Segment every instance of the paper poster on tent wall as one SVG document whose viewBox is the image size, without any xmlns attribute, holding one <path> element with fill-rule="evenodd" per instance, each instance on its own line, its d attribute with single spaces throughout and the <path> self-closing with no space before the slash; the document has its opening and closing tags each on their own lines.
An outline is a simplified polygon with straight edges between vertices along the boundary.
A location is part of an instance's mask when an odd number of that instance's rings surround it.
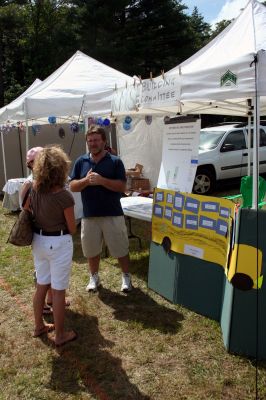
<svg viewBox="0 0 266 400">
<path fill-rule="evenodd" d="M 160 189 L 156 188 L 154 196 L 154 200 L 152 222 L 152 241 L 159 244 L 163 244 L 167 237 L 168 244 L 168 248 L 175 252 L 195 257 L 218 264 L 225 268 L 227 267 L 228 256 L 230 249 L 230 240 L 233 227 L 233 220 L 235 213 L 235 204 L 229 200 L 215 197 L 197 195 Z"/>
<path fill-rule="evenodd" d="M 172 123 L 172 120 L 166 120 L 164 126 L 163 139 L 162 159 L 157 187 L 165 189 L 171 189 L 191 193 L 198 163 L 198 152 L 200 128 L 201 124 L 199 119 L 191 119 L 186 122 L 176 122 Z"/>
</svg>

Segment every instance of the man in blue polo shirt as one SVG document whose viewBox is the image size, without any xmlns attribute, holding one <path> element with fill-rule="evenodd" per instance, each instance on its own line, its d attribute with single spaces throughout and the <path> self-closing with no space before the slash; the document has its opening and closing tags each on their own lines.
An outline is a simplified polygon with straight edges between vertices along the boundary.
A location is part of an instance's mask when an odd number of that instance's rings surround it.
<svg viewBox="0 0 266 400">
<path fill-rule="evenodd" d="M 127 231 L 123 212 L 120 201 L 121 195 L 126 189 L 126 176 L 124 166 L 120 158 L 111 154 L 105 149 L 106 141 L 106 135 L 103 128 L 96 126 L 91 126 L 87 132 L 86 137 L 89 153 L 78 158 L 75 163 L 70 178 L 70 189 L 74 192 L 81 192 L 81 197 L 83 205 L 83 217 L 81 223 L 81 239 L 83 254 L 88 260 L 90 275 L 90 281 L 86 288 L 87 291 L 96 291 L 100 283 L 98 272 L 103 239 L 107 246 L 111 255 L 117 258 L 122 271 L 122 282 L 121 291 L 126 292 L 132 290 L 131 279 L 129 272 L 129 247 Z"/>
</svg>

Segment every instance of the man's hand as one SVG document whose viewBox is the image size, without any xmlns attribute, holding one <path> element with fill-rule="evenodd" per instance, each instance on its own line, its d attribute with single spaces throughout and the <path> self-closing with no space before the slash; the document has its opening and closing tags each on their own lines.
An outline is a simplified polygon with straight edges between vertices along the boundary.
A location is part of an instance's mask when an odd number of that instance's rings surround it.
<svg viewBox="0 0 266 400">
<path fill-rule="evenodd" d="M 117 192 L 121 192 L 121 193 L 125 192 L 126 188 L 126 181 L 111 179 L 106 178 L 97 173 L 92 171 L 92 169 L 90 169 L 85 177 L 79 180 L 74 180 L 70 182 L 70 187 L 71 191 L 76 192 L 81 191 L 87 187 L 88 186 L 100 186 L 100 185 L 112 191 Z"/>
<path fill-rule="evenodd" d="M 93 171 L 91 169 L 87 174 L 87 176 L 88 182 L 90 186 L 98 185 L 102 185 L 103 183 L 103 177 L 99 174 L 95 172 L 91 172 Z"/>
</svg>

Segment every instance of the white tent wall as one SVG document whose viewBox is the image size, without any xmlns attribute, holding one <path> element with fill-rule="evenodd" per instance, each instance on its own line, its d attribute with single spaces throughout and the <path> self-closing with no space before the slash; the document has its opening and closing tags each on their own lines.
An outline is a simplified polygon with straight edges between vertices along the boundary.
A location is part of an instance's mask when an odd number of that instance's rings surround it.
<svg viewBox="0 0 266 400">
<path fill-rule="evenodd" d="M 29 128 L 29 148 L 39 146 L 43 146 L 51 144 L 57 144 L 61 145 L 65 152 L 69 155 L 72 162 L 79 156 L 86 152 L 86 146 L 84 133 L 79 133 L 73 134 L 70 128 L 70 122 L 69 124 L 41 125 L 40 133 L 33 135 L 31 126 Z M 17 129 L 18 128 L 12 128 L 10 132 L 6 133 L 3 137 L 5 147 L 6 161 L 7 179 L 23 177 L 23 171 L 27 176 L 27 170 L 25 162 L 26 155 L 26 136 L 25 131 L 19 134 Z M 0 174 L 0 189 L 1 191 L 5 183 L 4 171 L 1 166 Z M 59 138 L 59 129 L 61 126 L 65 132 L 65 138 Z M 1 147 L 0 152 L 0 162 L 3 166 L 2 149 L 2 144 L 0 143 Z M 23 167 L 21 164 L 20 151 L 22 153 Z M 21 140 L 21 149 L 20 146 L 19 135 Z"/>
<path fill-rule="evenodd" d="M 145 116 L 131 115 L 132 120 L 131 127 L 128 131 L 123 128 L 123 123 L 126 117 L 117 117 L 116 125 L 119 154 L 126 168 L 134 168 L 136 163 L 143 165 L 143 175 L 150 180 L 151 188 L 156 187 L 160 168 L 162 153 L 162 140 L 163 136 L 162 134 L 164 122 L 162 116 L 153 116 L 150 125 L 145 120 Z"/>
</svg>

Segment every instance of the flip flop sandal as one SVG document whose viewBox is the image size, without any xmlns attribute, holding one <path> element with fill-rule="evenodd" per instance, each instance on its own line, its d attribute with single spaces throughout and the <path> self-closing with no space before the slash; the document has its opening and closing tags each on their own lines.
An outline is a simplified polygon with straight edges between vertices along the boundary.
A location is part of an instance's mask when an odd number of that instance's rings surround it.
<svg viewBox="0 0 266 400">
<path fill-rule="evenodd" d="M 33 337 L 37 338 L 38 337 L 43 336 L 41 335 L 46 334 L 54 330 L 55 330 L 55 325 L 53 324 L 48 324 L 44 325 L 41 329 L 35 330 L 34 329 Z"/>
<path fill-rule="evenodd" d="M 68 300 L 65 301 L 65 306 L 68 307 L 71 305 L 71 302 Z M 47 305 L 50 307 L 52 307 L 53 303 L 51 302 L 47 302 Z"/>
<path fill-rule="evenodd" d="M 66 340 L 58 344 L 57 344 L 54 342 L 55 347 L 61 347 L 65 345 L 70 342 L 75 341 L 78 337 L 78 335 L 75 330 L 70 331 L 73 332 L 73 337 L 69 338 L 71 339 L 66 339 Z"/>
<path fill-rule="evenodd" d="M 52 315 L 53 313 L 53 312 L 50 306 L 49 305 L 45 305 L 43 309 L 43 315 Z"/>
</svg>

